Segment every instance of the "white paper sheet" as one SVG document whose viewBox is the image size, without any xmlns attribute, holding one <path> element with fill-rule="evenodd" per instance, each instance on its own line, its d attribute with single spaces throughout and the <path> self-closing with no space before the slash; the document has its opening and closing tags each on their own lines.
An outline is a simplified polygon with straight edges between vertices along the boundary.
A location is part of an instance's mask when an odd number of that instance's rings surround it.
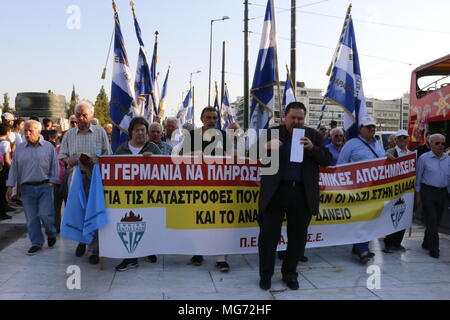
<svg viewBox="0 0 450 320">
<path fill-rule="evenodd" d="M 303 138 L 305 134 L 305 129 L 300 129 L 294 128 L 293 131 L 290 160 L 292 162 L 302 163 L 303 162 L 304 152 L 304 146 L 301 142 L 301 138 Z"/>
</svg>

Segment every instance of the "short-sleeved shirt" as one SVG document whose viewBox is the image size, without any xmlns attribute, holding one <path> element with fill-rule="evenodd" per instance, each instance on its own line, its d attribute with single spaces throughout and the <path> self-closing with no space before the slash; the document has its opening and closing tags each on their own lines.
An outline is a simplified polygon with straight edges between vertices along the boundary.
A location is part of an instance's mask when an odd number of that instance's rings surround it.
<svg viewBox="0 0 450 320">
<path fill-rule="evenodd" d="M 84 134 L 76 127 L 69 129 L 64 136 L 61 145 L 61 149 L 58 158 L 61 159 L 74 156 L 83 153 L 89 155 L 108 155 L 112 154 L 111 148 L 109 142 L 106 132 L 102 127 L 94 125 L 90 125 L 88 133 Z"/>
<path fill-rule="evenodd" d="M 0 139 L 0 153 L 3 157 L 7 152 L 11 152 L 11 145 L 9 141 L 5 139 Z"/>
</svg>

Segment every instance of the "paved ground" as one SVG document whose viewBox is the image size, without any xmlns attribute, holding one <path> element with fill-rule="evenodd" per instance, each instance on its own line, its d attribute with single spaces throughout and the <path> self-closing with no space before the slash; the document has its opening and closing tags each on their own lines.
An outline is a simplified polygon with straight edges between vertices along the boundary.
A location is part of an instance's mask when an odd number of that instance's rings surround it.
<svg viewBox="0 0 450 320">
<path fill-rule="evenodd" d="M 254 300 L 315 299 L 360 299 L 364 300 L 393 299 L 450 299 L 450 235 L 441 234 L 441 257 L 437 260 L 428 256 L 427 252 L 420 247 L 423 235 L 423 226 L 414 225 L 411 236 L 406 235 L 403 244 L 407 249 L 404 253 L 384 254 L 381 250 L 380 241 L 372 241 L 371 246 L 376 255 L 372 265 L 379 267 L 381 274 L 380 288 L 368 289 L 367 284 L 368 277 L 374 272 L 367 273 L 367 266 L 363 267 L 350 254 L 351 246 L 342 246 L 311 249 L 307 249 L 306 254 L 309 258 L 309 262 L 299 264 L 300 291 L 288 290 L 281 280 L 280 269 L 281 265 L 279 260 L 272 283 L 272 290 L 266 292 L 259 289 L 258 282 L 258 255 L 234 255 L 229 257 L 231 271 L 226 275 L 215 269 L 213 258 L 207 257 L 203 266 L 197 267 L 188 264 L 190 256 L 158 256 L 158 262 L 153 264 L 141 259 L 139 268 L 123 272 L 115 272 L 114 267 L 120 260 L 106 259 L 105 270 L 101 271 L 88 263 L 88 256 L 77 258 L 74 254 L 76 242 L 59 238 L 54 248 L 45 247 L 38 255 L 31 257 L 24 254 L 31 247 L 26 233 L 22 233 L 24 221 L 23 212 L 13 213 L 14 219 L 0 222 L 0 230 L 22 226 L 22 232 L 16 230 L 15 235 L 21 237 L 0 251 L 0 299 L 156 299 L 209 300 L 213 299 Z M 78 265 L 81 271 L 81 290 L 68 290 L 67 281 L 71 275 L 65 272 L 70 265 Z"/>
</svg>

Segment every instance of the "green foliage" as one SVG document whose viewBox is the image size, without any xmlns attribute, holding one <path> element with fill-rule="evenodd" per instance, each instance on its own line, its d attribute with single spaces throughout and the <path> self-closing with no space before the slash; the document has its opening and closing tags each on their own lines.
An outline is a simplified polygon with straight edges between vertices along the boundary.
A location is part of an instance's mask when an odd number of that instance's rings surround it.
<svg viewBox="0 0 450 320">
<path fill-rule="evenodd" d="M 73 88 L 69 105 L 69 107 L 66 112 L 67 112 L 67 118 L 68 118 L 75 113 L 74 112 L 75 107 L 79 102 L 79 98 L 78 94 L 76 94 L 74 85 Z"/>
<path fill-rule="evenodd" d="M 11 113 L 15 111 L 10 107 L 9 101 L 9 97 L 8 93 L 4 93 L 4 102 L 2 106 L 2 113 L 10 112 Z"/>
<path fill-rule="evenodd" d="M 110 104 L 108 96 L 104 88 L 104 86 L 102 86 L 96 100 L 94 107 L 95 107 L 94 112 L 94 117 L 98 119 L 101 126 L 103 126 L 110 122 Z"/>
</svg>

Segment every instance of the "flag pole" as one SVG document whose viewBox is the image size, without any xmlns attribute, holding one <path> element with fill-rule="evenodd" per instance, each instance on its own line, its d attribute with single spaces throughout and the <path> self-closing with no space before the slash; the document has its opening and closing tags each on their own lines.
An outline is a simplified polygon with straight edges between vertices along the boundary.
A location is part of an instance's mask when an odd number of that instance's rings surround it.
<svg viewBox="0 0 450 320">
<path fill-rule="evenodd" d="M 274 4 L 273 0 L 271 0 L 272 21 L 273 21 L 274 26 L 273 30 L 274 30 L 272 37 L 276 38 L 275 39 L 276 46 L 275 55 L 275 73 L 276 78 L 277 92 L 279 104 L 278 106 L 280 114 L 280 121 L 281 123 L 282 104 L 281 89 L 279 77 L 278 53 L 278 47 L 276 29 L 276 24 L 275 11 Z M 274 118 L 275 112 L 275 105 L 274 107 L 274 111 L 272 115 L 273 119 Z"/>
</svg>

